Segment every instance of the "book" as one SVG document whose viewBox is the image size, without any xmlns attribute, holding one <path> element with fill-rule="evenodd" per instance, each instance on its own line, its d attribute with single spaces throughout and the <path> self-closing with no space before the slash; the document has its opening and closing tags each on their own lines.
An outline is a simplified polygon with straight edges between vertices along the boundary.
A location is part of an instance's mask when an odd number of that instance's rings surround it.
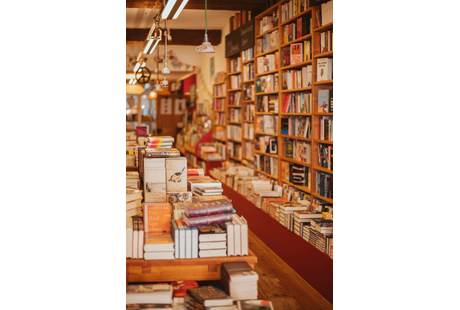
<svg viewBox="0 0 460 310">
<path fill-rule="evenodd" d="M 165 143 L 172 143 L 174 142 L 174 138 L 171 136 L 156 136 L 152 137 L 148 137 L 150 143 L 154 143 L 158 144 Z"/>
<path fill-rule="evenodd" d="M 261 300 L 240 300 L 238 301 L 237 302 L 238 310 L 274 310 L 273 306 L 271 301 Z"/>
<path fill-rule="evenodd" d="M 165 162 L 165 158 L 144 158 L 144 186 L 145 202 L 166 202 L 166 179 Z"/>
<path fill-rule="evenodd" d="M 187 294 L 194 299 L 206 307 L 219 306 L 231 306 L 233 303 L 233 299 L 226 294 L 222 291 L 213 286 L 202 286 L 204 287 L 192 288 L 187 290 Z"/>
<path fill-rule="evenodd" d="M 186 225 L 183 220 L 175 220 L 177 226 L 179 230 L 179 251 L 178 253 L 174 253 L 176 254 L 176 258 L 183 259 L 185 259 L 186 251 L 186 234 L 185 229 Z"/>
<path fill-rule="evenodd" d="M 318 90 L 318 113 L 328 113 L 329 111 L 329 90 L 325 89 L 326 90 Z"/>
<path fill-rule="evenodd" d="M 332 58 L 318 58 L 317 63 L 317 81 L 323 81 L 332 79 Z"/>
<path fill-rule="evenodd" d="M 223 224 L 214 224 L 212 225 L 206 225 L 198 226 L 197 228 L 199 232 L 199 242 L 207 242 L 226 241 L 227 239 L 227 233 L 228 225 L 224 226 Z"/>
<path fill-rule="evenodd" d="M 181 304 L 184 304 L 184 297 L 188 296 L 187 291 L 187 289 L 195 288 L 199 287 L 198 283 L 195 281 L 188 280 L 184 281 L 175 281 L 170 283 L 173 289 L 173 296 L 174 306 Z"/>
<path fill-rule="evenodd" d="M 167 201 L 170 203 L 188 203 L 192 202 L 192 192 L 183 191 L 179 192 L 173 192 L 167 192 Z"/>
<path fill-rule="evenodd" d="M 146 233 L 144 241 L 143 250 L 147 252 L 157 251 L 162 252 L 175 252 L 175 243 L 171 233 Z"/>
<path fill-rule="evenodd" d="M 166 158 L 165 162 L 166 170 L 166 190 L 169 192 L 187 192 L 187 160 L 184 156 L 179 158 Z"/>
<path fill-rule="evenodd" d="M 149 284 L 131 285 L 126 286 L 126 304 L 142 304 L 146 303 L 165 304 L 172 304 L 172 286 L 168 285 L 166 289 L 163 285 Z"/>
<path fill-rule="evenodd" d="M 222 263 L 222 275 L 224 272 L 231 282 L 236 283 L 245 283 L 255 281 L 259 279 L 257 272 L 253 270 L 249 264 L 245 260 L 240 262 L 226 262 Z"/>
<path fill-rule="evenodd" d="M 142 190 L 138 190 L 126 188 L 126 202 L 128 202 L 139 199 L 140 197 L 142 200 Z"/>
<path fill-rule="evenodd" d="M 144 233 L 169 233 L 171 230 L 170 221 L 171 223 L 171 207 L 169 203 L 144 203 L 144 212 L 143 216 L 144 228 Z"/>
<path fill-rule="evenodd" d="M 145 153 L 144 157 L 147 158 L 165 158 L 176 157 L 180 157 L 180 153 L 178 149 L 174 148 L 147 148 L 149 149 L 145 149 Z"/>
<path fill-rule="evenodd" d="M 207 201 L 192 203 L 187 203 L 183 205 L 185 211 L 185 215 L 189 218 L 199 217 L 212 215 L 226 213 L 231 213 L 233 210 L 233 205 L 226 200 L 210 200 L 212 201 Z"/>
<path fill-rule="evenodd" d="M 235 251 L 234 242 L 234 226 L 232 222 L 226 222 L 225 225 L 226 225 L 227 235 L 227 255 L 229 256 L 233 256 Z"/>
<path fill-rule="evenodd" d="M 290 44 L 290 58 L 291 56 L 290 64 L 294 64 L 301 63 L 303 60 L 303 44 L 301 43 Z"/>
<path fill-rule="evenodd" d="M 207 225 L 215 224 L 224 223 L 232 219 L 232 214 L 230 213 L 226 213 L 222 214 L 216 214 L 214 215 L 188 218 L 185 214 L 183 220 L 187 226 L 192 227 Z"/>
<path fill-rule="evenodd" d="M 200 242 L 199 245 L 199 250 L 205 250 L 222 249 L 227 249 L 227 244 L 224 240 L 223 242 Z"/>
<path fill-rule="evenodd" d="M 174 251 L 163 252 L 155 251 L 153 252 L 144 252 L 144 259 L 147 260 L 160 260 L 175 259 L 174 255 Z"/>
<path fill-rule="evenodd" d="M 127 211 L 138 208 L 140 206 L 142 206 L 142 197 L 137 199 L 126 203 L 126 211 Z"/>
</svg>

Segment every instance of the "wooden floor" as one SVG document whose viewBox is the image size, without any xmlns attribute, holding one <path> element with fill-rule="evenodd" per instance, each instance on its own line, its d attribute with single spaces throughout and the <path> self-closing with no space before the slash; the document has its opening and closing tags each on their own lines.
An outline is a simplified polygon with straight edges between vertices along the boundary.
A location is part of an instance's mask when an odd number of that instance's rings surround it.
<svg viewBox="0 0 460 310">
<path fill-rule="evenodd" d="M 259 274 L 258 289 L 258 299 L 268 300 L 272 302 L 275 310 L 289 310 L 332 309 L 333 306 L 281 259 L 254 234 L 249 229 L 249 247 L 258 258 L 258 262 L 256 265 L 256 270 Z"/>
</svg>

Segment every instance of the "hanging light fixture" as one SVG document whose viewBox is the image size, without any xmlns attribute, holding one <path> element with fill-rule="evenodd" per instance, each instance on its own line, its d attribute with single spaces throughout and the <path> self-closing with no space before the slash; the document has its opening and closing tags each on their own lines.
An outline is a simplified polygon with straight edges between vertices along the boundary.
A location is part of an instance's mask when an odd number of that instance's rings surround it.
<svg viewBox="0 0 460 310">
<path fill-rule="evenodd" d="M 159 68 L 158 70 L 159 62 L 159 50 L 158 48 L 157 66 L 156 70 L 157 76 L 157 84 L 156 82 L 154 90 L 157 91 L 161 92 L 163 90 L 159 82 Z"/>
<path fill-rule="evenodd" d="M 205 21 L 206 25 L 205 30 L 204 42 L 199 46 L 196 48 L 196 52 L 200 53 L 198 54 L 211 53 L 215 53 L 215 50 L 211 43 L 208 41 L 207 28 L 207 0 L 205 0 Z"/>
<path fill-rule="evenodd" d="M 166 21 L 165 22 L 165 30 L 164 39 L 165 43 L 164 50 L 164 67 L 162 71 L 163 75 L 170 74 L 170 70 L 169 70 L 167 62 L 167 38 Z"/>
</svg>

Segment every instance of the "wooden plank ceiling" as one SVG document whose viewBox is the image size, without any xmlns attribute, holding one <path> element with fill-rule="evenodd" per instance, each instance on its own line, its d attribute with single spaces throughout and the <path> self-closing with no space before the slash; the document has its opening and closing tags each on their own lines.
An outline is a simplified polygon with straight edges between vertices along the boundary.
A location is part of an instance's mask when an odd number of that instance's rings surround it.
<svg viewBox="0 0 460 310">
<path fill-rule="evenodd" d="M 208 10 L 221 10 L 242 11 L 240 10 L 252 11 L 253 15 L 254 16 L 266 9 L 266 0 L 233 0 L 229 1 L 225 0 L 207 0 L 207 6 Z M 173 40 L 167 44 L 170 45 L 179 45 L 196 46 L 201 45 L 204 39 L 205 29 L 176 29 L 172 28 L 171 33 Z M 126 45 L 143 45 L 150 29 L 128 28 L 126 30 Z M 155 9 L 161 9 L 164 0 L 126 0 L 126 8 Z M 204 10 L 204 0 L 189 0 L 184 9 L 191 10 Z M 208 30 L 208 38 L 215 46 L 221 44 L 221 30 Z M 164 44 L 163 40 L 160 44 Z"/>
</svg>

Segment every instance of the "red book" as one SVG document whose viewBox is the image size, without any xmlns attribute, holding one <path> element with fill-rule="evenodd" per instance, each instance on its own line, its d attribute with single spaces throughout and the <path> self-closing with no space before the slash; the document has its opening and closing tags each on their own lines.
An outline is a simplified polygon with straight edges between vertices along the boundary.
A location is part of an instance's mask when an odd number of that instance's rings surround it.
<svg viewBox="0 0 460 310">
<path fill-rule="evenodd" d="M 289 100 L 290 95 L 289 94 L 285 96 L 285 100 L 283 108 L 283 113 L 287 113 L 288 108 Z"/>
<path fill-rule="evenodd" d="M 234 31 L 233 30 L 233 22 L 232 18 L 234 17 L 230 17 L 229 20 L 230 28 L 230 32 Z"/>
<path fill-rule="evenodd" d="M 296 24 L 297 22 L 296 31 L 296 39 L 300 38 L 301 36 L 302 38 L 302 17 L 301 17 L 297 19 Z"/>
</svg>

